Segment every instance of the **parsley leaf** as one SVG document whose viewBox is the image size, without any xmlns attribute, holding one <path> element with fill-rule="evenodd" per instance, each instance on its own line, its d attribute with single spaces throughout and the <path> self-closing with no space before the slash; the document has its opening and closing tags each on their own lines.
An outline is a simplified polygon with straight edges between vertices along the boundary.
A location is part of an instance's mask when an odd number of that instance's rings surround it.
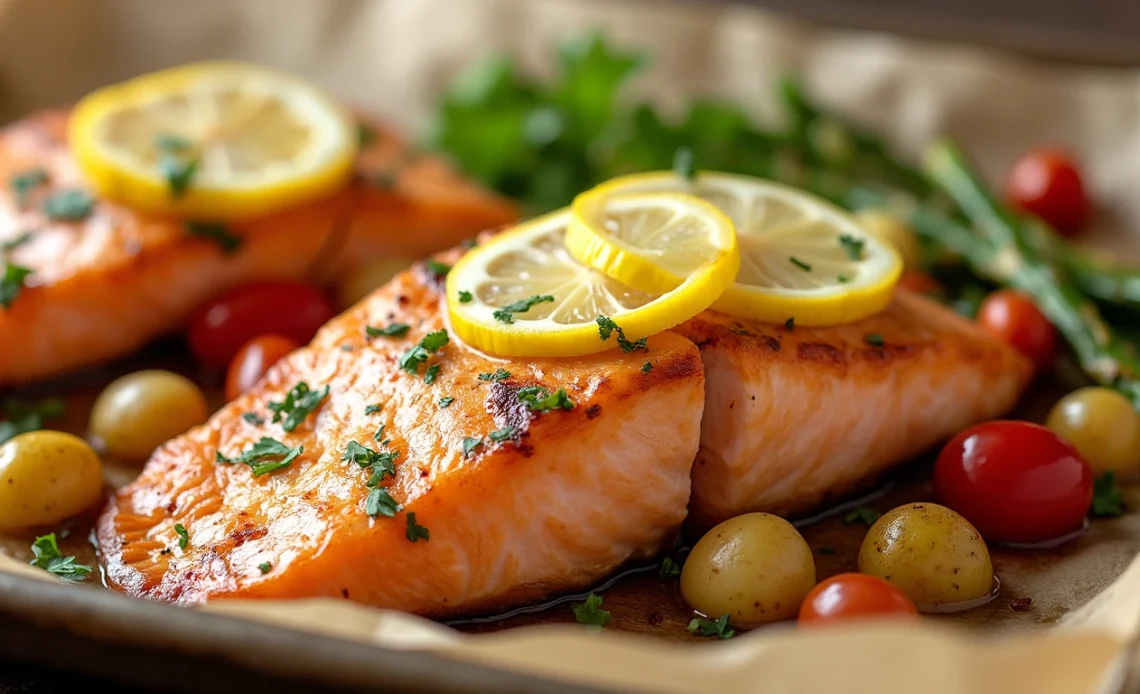
<svg viewBox="0 0 1140 694">
<path fill-rule="evenodd" d="M 520 401 L 527 405 L 531 411 L 542 412 L 548 412 L 553 409 L 571 410 L 575 407 L 575 403 L 569 397 L 565 389 L 561 388 L 552 394 L 545 388 L 536 386 L 527 386 L 519 389 L 517 394 Z"/>
<path fill-rule="evenodd" d="M 526 299 L 520 300 L 507 305 L 493 312 L 493 317 L 498 321 L 509 324 L 514 322 L 514 314 L 528 312 L 530 308 L 537 304 L 554 301 L 554 297 L 550 295 L 535 295 Z"/>
<path fill-rule="evenodd" d="M 512 426 L 508 426 L 490 433 L 488 437 L 492 442 L 500 443 L 509 439 L 515 435 L 515 428 Z"/>
<path fill-rule="evenodd" d="M 477 448 L 483 445 L 483 441 L 479 438 L 465 437 L 462 444 L 462 448 L 465 459 L 466 458 L 470 457 L 475 450 Z"/>
<path fill-rule="evenodd" d="M 678 577 L 681 572 L 681 565 L 670 557 L 665 557 L 662 561 L 659 568 L 659 574 L 662 578 L 669 579 Z"/>
<path fill-rule="evenodd" d="M 789 256 L 789 260 L 792 264 L 805 271 L 809 273 L 812 269 L 811 265 L 800 260 L 792 256 Z"/>
<path fill-rule="evenodd" d="M 414 543 L 421 539 L 425 541 L 429 541 L 429 529 L 416 523 L 416 514 L 410 511 L 406 516 L 407 527 L 406 532 L 406 536 L 409 541 Z"/>
<path fill-rule="evenodd" d="M 242 419 L 251 424 L 258 425 L 264 425 L 264 419 L 255 412 L 250 411 L 242 414 Z"/>
<path fill-rule="evenodd" d="M 32 273 L 32 269 L 10 263 L 5 263 L 3 275 L 0 279 L 0 307 L 7 309 L 12 305 L 23 289 L 25 280 Z"/>
<path fill-rule="evenodd" d="M 837 277 L 837 281 L 842 284 L 843 283 L 847 283 L 850 281 L 849 280 L 846 276 L 840 275 L 838 276 Z"/>
<path fill-rule="evenodd" d="M 844 516 L 843 522 L 848 525 L 861 522 L 869 526 L 873 524 L 882 514 L 875 509 L 868 506 L 858 506 Z"/>
<path fill-rule="evenodd" d="M 478 380 L 485 382 L 500 382 L 510 377 L 511 373 L 500 367 L 495 372 L 491 373 L 480 373 L 478 376 Z"/>
<path fill-rule="evenodd" d="M 94 208 L 95 201 L 93 197 L 85 191 L 77 189 L 68 189 L 55 192 L 44 201 L 42 207 L 43 211 L 50 219 L 60 221 L 81 221 L 90 215 Z"/>
<path fill-rule="evenodd" d="M 735 631 L 728 626 L 728 614 L 723 614 L 715 620 L 711 620 L 696 618 L 691 621 L 687 628 L 690 633 L 698 634 L 707 637 L 714 637 L 722 639 L 730 639 L 735 635 Z"/>
<path fill-rule="evenodd" d="M 790 332 L 794 331 L 795 327 L 795 321 L 794 317 L 790 317 L 785 321 L 784 326 L 787 331 Z"/>
<path fill-rule="evenodd" d="M 433 259 L 427 259 L 424 262 L 426 268 L 432 276 L 438 279 L 445 277 L 451 271 L 451 266 Z"/>
<path fill-rule="evenodd" d="M 1095 517 L 1109 517 L 1122 515 L 1124 511 L 1123 494 L 1115 482 L 1115 475 L 1113 471 L 1108 471 L 1094 480 L 1094 494 L 1091 507 L 1091 514 Z"/>
<path fill-rule="evenodd" d="M 448 407 L 454 402 L 455 398 L 451 396 L 445 396 L 439 399 L 438 405 L 441 409 Z"/>
<path fill-rule="evenodd" d="M 449 343 L 449 338 L 447 330 L 441 330 L 430 333 L 423 338 L 420 344 L 429 352 L 433 354 Z"/>
<path fill-rule="evenodd" d="M 267 437 L 262 437 L 259 441 L 237 457 L 231 458 L 224 456 L 220 451 L 216 451 L 216 462 L 224 464 L 235 464 L 240 463 L 250 466 L 252 473 L 255 477 L 282 469 L 290 465 L 304 450 L 303 444 L 292 448 L 277 440 Z"/>
<path fill-rule="evenodd" d="M 399 451 L 375 451 L 364 446 L 355 441 L 350 441 L 341 457 L 342 461 L 353 461 L 363 468 L 371 470 L 371 474 L 365 485 L 369 487 L 376 487 L 387 477 L 395 477 L 395 462 L 400 455 Z"/>
<path fill-rule="evenodd" d="M 155 139 L 155 145 L 160 151 L 158 166 L 160 171 L 166 179 L 172 198 L 178 198 L 185 194 L 198 167 L 198 159 L 192 153 L 193 144 L 187 139 L 181 136 L 170 134 L 160 134 Z"/>
<path fill-rule="evenodd" d="M 365 511 L 371 518 L 380 515 L 393 518 L 400 509 L 400 505 L 394 500 L 385 488 L 372 488 L 367 495 L 365 503 Z"/>
<path fill-rule="evenodd" d="M 572 606 L 573 611 L 577 622 L 584 625 L 591 626 L 602 627 L 610 621 L 612 617 L 610 612 L 602 609 L 603 601 L 602 596 L 592 593 L 586 598 L 584 603 Z"/>
<path fill-rule="evenodd" d="M 243 239 L 232 233 L 225 224 L 214 222 L 200 222 L 188 221 L 184 223 L 184 231 L 189 237 L 207 239 L 215 242 L 225 255 L 232 255 L 238 252 L 243 244 Z"/>
<path fill-rule="evenodd" d="M 378 404 L 371 404 L 366 406 L 364 413 L 368 415 L 381 411 L 382 407 Z"/>
<path fill-rule="evenodd" d="M 414 374 L 418 373 L 419 366 L 425 362 L 430 354 L 438 351 L 449 342 L 449 336 L 445 329 L 428 334 L 418 343 L 407 351 L 400 357 L 399 364 L 400 368 L 409 373 Z"/>
<path fill-rule="evenodd" d="M 441 366 L 438 362 L 428 367 L 424 376 L 424 384 L 430 385 L 436 381 L 441 370 Z"/>
<path fill-rule="evenodd" d="M 73 556 L 64 556 L 60 553 L 55 533 L 50 534 L 36 538 L 32 546 L 34 559 L 29 563 L 33 566 L 46 570 L 69 582 L 83 582 L 92 571 L 92 567 L 75 563 L 77 559 Z"/>
<path fill-rule="evenodd" d="M 885 343 L 884 338 L 879 334 L 868 334 L 864 336 L 864 340 L 866 343 L 876 347 L 883 347 Z"/>
<path fill-rule="evenodd" d="M 862 260 L 864 250 L 865 240 L 846 234 L 842 234 L 839 238 L 840 245 L 847 254 L 850 259 L 855 261 Z"/>
<path fill-rule="evenodd" d="M 273 567 L 271 562 L 266 561 L 258 565 L 260 571 L 263 575 L 271 571 Z"/>
<path fill-rule="evenodd" d="M 272 423 L 282 422 L 284 416 L 282 427 L 286 432 L 292 432 L 307 418 L 309 414 L 318 408 L 329 392 L 328 385 L 317 391 L 312 391 L 306 382 L 300 381 L 287 393 L 284 402 L 271 402 L 267 404 L 268 409 L 274 412 Z"/>
<path fill-rule="evenodd" d="M 647 337 L 632 342 L 627 339 L 623 329 L 616 324 L 611 318 L 604 316 L 597 316 L 596 321 L 599 327 L 599 335 L 602 341 L 607 341 L 615 331 L 617 334 L 617 343 L 624 353 L 629 353 L 638 350 L 648 351 L 647 342 Z"/>
<path fill-rule="evenodd" d="M 366 336 L 374 338 L 377 337 L 403 337 L 409 332 L 410 326 L 403 323 L 392 323 L 383 328 L 377 328 L 370 326 L 365 327 Z"/>
<path fill-rule="evenodd" d="M 174 529 L 179 537 L 179 549 L 185 549 L 189 542 L 189 534 L 184 525 L 180 524 L 175 524 Z"/>
<path fill-rule="evenodd" d="M 652 371 L 653 367 L 652 363 L 649 361 L 645 361 L 641 368 L 642 373 L 648 374 Z"/>
<path fill-rule="evenodd" d="M 473 300 L 473 296 L 471 292 L 464 290 L 460 290 L 458 293 L 458 299 L 459 303 L 468 303 Z"/>
<path fill-rule="evenodd" d="M 697 172 L 695 168 L 693 150 L 689 147 L 681 147 L 674 152 L 672 170 L 676 175 L 689 181 L 695 181 Z"/>
<path fill-rule="evenodd" d="M 35 168 L 13 174 L 9 179 L 9 185 L 15 200 L 16 209 L 22 210 L 26 208 L 30 194 L 36 188 L 48 182 L 48 173 L 45 169 Z"/>
</svg>

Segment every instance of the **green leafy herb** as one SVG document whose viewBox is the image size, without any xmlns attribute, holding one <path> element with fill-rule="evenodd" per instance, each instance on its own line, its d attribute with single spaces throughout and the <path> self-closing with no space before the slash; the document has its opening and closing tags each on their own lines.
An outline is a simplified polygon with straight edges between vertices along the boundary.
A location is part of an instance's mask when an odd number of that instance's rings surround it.
<svg viewBox="0 0 1140 694">
<path fill-rule="evenodd" d="M 193 144 L 185 138 L 177 135 L 161 134 L 156 139 L 155 145 L 160 151 L 158 166 L 160 171 L 166 180 L 172 198 L 178 198 L 185 194 L 198 168 L 198 159 L 192 153 Z"/>
<path fill-rule="evenodd" d="M 4 414 L 9 418 L 5 421 L 0 421 L 0 444 L 20 434 L 38 430 L 43 428 L 45 419 L 57 419 L 64 416 L 65 408 L 63 400 L 59 398 L 47 398 L 30 402 L 12 398 L 8 398 L 3 405 Z"/>
<path fill-rule="evenodd" d="M 263 575 L 267 573 L 273 569 L 272 563 L 266 561 L 258 565 L 259 570 Z"/>
<path fill-rule="evenodd" d="M 246 412 L 242 414 L 242 418 L 247 422 L 256 425 L 264 425 L 264 419 L 256 413 L 251 411 L 252 412 Z"/>
<path fill-rule="evenodd" d="M 399 451 L 375 451 L 364 446 L 355 441 L 350 441 L 342 455 L 342 461 L 353 461 L 363 468 L 371 470 L 371 474 L 365 485 L 369 487 L 375 487 L 388 477 L 395 477 L 395 462 L 400 455 Z"/>
<path fill-rule="evenodd" d="M 877 347 L 883 347 L 885 343 L 884 339 L 881 334 L 868 334 L 864 336 L 864 341 L 868 344 Z"/>
<path fill-rule="evenodd" d="M 26 278 L 33 273 L 31 269 L 10 263 L 5 263 L 3 275 L 0 279 L 0 306 L 5 309 L 10 308 L 23 289 Z"/>
<path fill-rule="evenodd" d="M 849 280 L 846 276 L 840 275 L 837 277 L 837 281 L 842 284 L 850 282 L 849 281 Z"/>
<path fill-rule="evenodd" d="M 1123 494 L 1115 481 L 1115 475 L 1113 471 L 1108 471 L 1094 480 L 1094 494 L 1091 509 L 1091 514 L 1096 517 L 1110 517 L 1122 515 L 1124 511 Z"/>
<path fill-rule="evenodd" d="M 429 529 L 416 523 L 416 515 L 413 511 L 406 514 L 407 529 L 406 527 L 406 536 L 409 541 L 414 543 L 421 539 L 425 541 L 429 541 Z"/>
<path fill-rule="evenodd" d="M 868 506 L 858 506 L 844 516 L 843 522 L 848 525 L 861 522 L 868 526 L 872 525 L 881 516 L 880 512 L 873 508 Z"/>
<path fill-rule="evenodd" d="M 669 579 L 678 577 L 681 572 L 681 565 L 670 557 L 665 557 L 662 561 L 659 568 L 659 574 L 662 578 Z"/>
<path fill-rule="evenodd" d="M 865 240 L 846 234 L 842 234 L 839 238 L 840 245 L 851 260 L 858 261 L 863 259 Z"/>
<path fill-rule="evenodd" d="M 243 245 L 243 239 L 232 233 L 225 224 L 213 222 L 204 222 L 186 221 L 183 226 L 187 235 L 194 238 L 208 239 L 216 243 L 224 254 L 231 255 L 237 253 Z"/>
<path fill-rule="evenodd" d="M 642 373 L 648 374 L 652 371 L 653 367 L 652 363 L 649 361 L 645 361 L 641 368 Z"/>
<path fill-rule="evenodd" d="M 364 413 L 368 415 L 381 411 L 382 406 L 378 404 L 371 404 L 366 406 Z"/>
<path fill-rule="evenodd" d="M 508 426 L 490 433 L 488 437 L 492 442 L 500 443 L 509 439 L 515 435 L 515 428 L 512 426 Z"/>
<path fill-rule="evenodd" d="M 454 402 L 455 398 L 451 396 L 445 396 L 440 398 L 438 405 L 441 409 L 448 407 Z"/>
<path fill-rule="evenodd" d="M 630 353 L 637 350 L 648 351 L 647 342 L 647 338 L 642 338 L 635 341 L 629 341 L 626 336 L 622 328 L 617 325 L 611 318 L 604 316 L 597 316 L 596 321 L 599 327 L 599 333 L 600 337 L 603 342 L 608 340 L 613 332 L 617 332 L 617 343 L 624 353 Z"/>
<path fill-rule="evenodd" d="M 224 464 L 245 464 L 250 466 L 252 474 L 256 477 L 282 469 L 290 465 L 304 450 L 302 445 L 292 448 L 277 440 L 267 437 L 263 437 L 239 456 L 232 458 L 224 456 L 220 451 L 216 451 L 216 462 Z"/>
<path fill-rule="evenodd" d="M 689 632 L 707 637 L 713 637 L 723 639 L 730 639 L 735 635 L 735 631 L 728 626 L 728 614 L 723 614 L 715 620 L 711 620 L 696 618 L 691 621 L 687 628 Z"/>
<path fill-rule="evenodd" d="M 384 434 L 386 425 L 382 424 L 375 433 L 373 437 L 374 440 L 382 443 L 382 445 L 387 445 L 388 440 L 384 438 Z"/>
<path fill-rule="evenodd" d="M 9 180 L 9 186 L 13 195 L 17 209 L 22 210 L 27 207 L 28 199 L 32 191 L 38 187 L 48 182 L 48 172 L 43 169 L 36 168 L 22 171 L 12 175 Z"/>
<path fill-rule="evenodd" d="M 462 443 L 462 449 L 465 458 L 468 458 L 473 454 L 475 450 L 483 445 L 483 441 L 479 438 L 465 437 Z"/>
<path fill-rule="evenodd" d="M 815 552 L 822 555 L 832 555 L 836 554 L 836 549 L 834 546 L 824 545 L 816 548 Z"/>
<path fill-rule="evenodd" d="M 496 369 L 496 371 L 492 373 L 480 373 L 478 376 L 478 380 L 485 382 L 500 382 L 510 377 L 511 373 L 500 367 Z"/>
<path fill-rule="evenodd" d="M 449 342 L 449 336 L 445 329 L 427 334 L 417 345 L 404 352 L 399 361 L 400 368 L 409 373 L 416 374 L 420 365 L 427 361 L 429 355 L 438 351 Z"/>
<path fill-rule="evenodd" d="M 403 323 L 392 323 L 383 328 L 377 328 L 370 326 L 365 327 L 366 336 L 373 338 L 378 337 L 403 337 L 410 331 L 410 326 Z"/>
<path fill-rule="evenodd" d="M 694 157 L 692 149 L 688 147 L 681 147 L 674 152 L 672 168 L 676 175 L 689 181 L 695 181 L 697 173 L 694 162 Z"/>
<path fill-rule="evenodd" d="M 550 295 L 535 295 L 526 299 L 520 300 L 507 305 L 493 312 L 493 317 L 498 321 L 509 324 L 514 322 L 514 314 L 528 312 L 530 308 L 537 304 L 554 301 L 554 297 Z"/>
<path fill-rule="evenodd" d="M 185 549 L 189 542 L 189 534 L 186 528 L 181 524 L 175 524 L 174 529 L 179 537 L 178 545 L 180 549 Z"/>
<path fill-rule="evenodd" d="M 451 271 L 451 266 L 433 259 L 427 259 L 424 262 L 426 268 L 432 276 L 438 279 L 445 277 Z"/>
<path fill-rule="evenodd" d="M 33 232 L 28 231 L 20 234 L 6 241 L 0 242 L 0 253 L 7 253 L 29 242 L 34 236 Z"/>
<path fill-rule="evenodd" d="M 32 546 L 34 558 L 29 564 L 50 572 L 69 582 L 83 582 L 92 571 L 92 567 L 76 563 L 76 556 L 63 556 L 59 549 L 55 533 L 37 537 Z"/>
<path fill-rule="evenodd" d="M 81 221 L 89 216 L 94 209 L 95 199 L 85 191 L 77 189 L 67 189 L 55 192 L 44 201 L 42 207 L 43 211 L 50 219 L 60 221 Z"/>
<path fill-rule="evenodd" d="M 561 388 L 552 394 L 545 388 L 537 386 L 528 386 L 519 389 L 517 394 L 519 399 L 532 411 L 545 412 L 555 409 L 571 410 L 575 407 L 575 403 L 569 397 L 565 389 Z"/>
<path fill-rule="evenodd" d="M 471 292 L 464 290 L 460 290 L 458 293 L 458 299 L 459 303 L 468 303 L 473 300 L 473 296 Z"/>
<path fill-rule="evenodd" d="M 375 517 L 381 515 L 388 517 L 394 517 L 400 509 L 400 505 L 394 500 L 385 488 L 372 488 L 367 495 L 365 503 L 365 512 L 371 517 Z"/>
<path fill-rule="evenodd" d="M 426 369 L 424 377 L 424 383 L 431 386 L 437 379 L 441 370 L 441 365 L 437 363 L 431 365 Z"/>
<path fill-rule="evenodd" d="M 592 592 L 586 599 L 584 603 L 578 604 L 572 607 L 577 622 L 584 625 L 598 627 L 602 627 L 611 621 L 612 616 L 609 611 L 602 609 L 603 603 L 603 597 Z"/>
<path fill-rule="evenodd" d="M 789 260 L 792 264 L 805 271 L 809 273 L 812 269 L 811 265 L 802 261 L 798 259 L 793 256 L 789 256 Z"/>
<path fill-rule="evenodd" d="M 795 321 L 794 317 L 790 317 L 785 321 L 784 326 L 786 330 L 790 332 L 794 331 L 795 327 Z"/>
<path fill-rule="evenodd" d="M 287 432 L 292 432 L 307 418 L 309 414 L 318 408 L 329 392 L 328 386 L 316 391 L 310 389 L 306 382 L 300 381 L 287 393 L 284 402 L 271 402 L 267 404 L 268 409 L 274 412 L 272 423 L 282 422 L 282 428 Z"/>
</svg>

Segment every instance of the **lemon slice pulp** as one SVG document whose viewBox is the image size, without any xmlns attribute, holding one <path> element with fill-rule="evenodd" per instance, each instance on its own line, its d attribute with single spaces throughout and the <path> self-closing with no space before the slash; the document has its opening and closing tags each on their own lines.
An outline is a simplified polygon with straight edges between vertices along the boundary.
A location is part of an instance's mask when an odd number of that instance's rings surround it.
<svg viewBox="0 0 1140 694">
<path fill-rule="evenodd" d="M 617 347 L 616 340 L 602 340 L 597 320 L 600 315 L 611 319 L 622 329 L 624 338 L 632 342 L 673 327 L 705 310 L 732 280 L 732 274 L 719 276 L 706 265 L 698 269 L 675 288 L 660 295 L 636 289 L 576 261 L 567 250 L 564 239 L 573 214 L 567 208 L 524 223 L 497 236 L 469 252 L 448 272 L 446 284 L 448 311 L 452 329 L 459 338 L 478 349 L 502 356 L 560 357 L 590 354 Z M 645 203 L 634 196 L 619 203 L 627 211 Z"/>
<path fill-rule="evenodd" d="M 770 322 L 784 322 L 791 317 L 799 325 L 833 325 L 856 321 L 882 311 L 890 302 L 903 265 L 894 250 L 864 231 L 849 214 L 821 198 L 795 188 L 752 177 L 702 171 L 691 181 L 668 171 L 618 177 L 580 195 L 574 206 L 582 220 L 581 229 L 594 231 L 595 245 L 607 240 L 589 220 L 596 218 L 595 210 L 611 198 L 645 192 L 682 192 L 704 199 L 725 213 L 733 221 L 739 246 L 740 268 L 734 283 L 711 307 L 734 316 Z M 644 288 L 633 274 L 624 276 L 631 284 Z"/>
<path fill-rule="evenodd" d="M 97 193 L 113 201 L 143 210 L 220 220 L 262 216 L 330 193 L 345 184 L 351 173 L 358 140 L 350 113 L 312 84 L 277 71 L 242 63 L 213 62 L 193 64 L 145 75 L 92 92 L 77 104 L 69 122 L 69 138 L 82 170 Z"/>
</svg>

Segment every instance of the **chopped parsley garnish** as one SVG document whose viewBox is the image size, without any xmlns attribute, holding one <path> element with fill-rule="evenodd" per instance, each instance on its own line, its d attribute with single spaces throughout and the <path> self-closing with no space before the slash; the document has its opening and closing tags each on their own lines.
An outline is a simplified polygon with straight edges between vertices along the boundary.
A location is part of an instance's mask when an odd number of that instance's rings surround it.
<svg viewBox="0 0 1140 694">
<path fill-rule="evenodd" d="M 36 168 L 23 171 L 12 175 L 9 180 L 9 186 L 14 197 L 17 209 L 22 210 L 26 208 L 31 191 L 48 182 L 48 172 L 43 169 Z"/>
<path fill-rule="evenodd" d="M 242 414 L 242 418 L 247 422 L 256 425 L 264 425 L 264 418 L 260 416 L 256 413 L 251 411 L 252 412 L 246 412 Z"/>
<path fill-rule="evenodd" d="M 798 259 L 793 256 L 789 256 L 789 260 L 792 264 L 805 271 L 809 273 L 812 269 L 811 265 L 802 261 Z"/>
<path fill-rule="evenodd" d="M 428 367 L 425 372 L 424 379 L 424 384 L 430 385 L 436 381 L 441 370 L 441 365 L 437 363 Z"/>
<path fill-rule="evenodd" d="M 385 488 L 372 488 L 367 495 L 365 503 L 365 511 L 371 518 L 380 515 L 393 518 L 400 509 L 400 505 L 394 500 Z"/>
<path fill-rule="evenodd" d="M 693 152 L 691 148 L 687 147 L 680 147 L 674 153 L 672 167 L 673 171 L 676 175 L 689 181 L 695 181 L 697 172 L 695 165 Z"/>
<path fill-rule="evenodd" d="M 669 579 L 678 577 L 681 572 L 681 565 L 670 557 L 665 557 L 662 561 L 659 568 L 659 574 L 662 578 Z"/>
<path fill-rule="evenodd" d="M 24 287 L 25 279 L 32 274 L 32 269 L 10 263 L 5 263 L 3 274 L 0 278 L 0 307 L 9 308 L 19 295 Z"/>
<path fill-rule="evenodd" d="M 512 426 L 508 426 L 490 433 L 488 437 L 492 442 L 500 443 L 509 439 L 515 435 L 515 428 Z"/>
<path fill-rule="evenodd" d="M 382 443 L 382 445 L 387 445 L 388 440 L 384 438 L 384 434 L 386 425 L 382 424 L 375 433 L 373 437 L 374 440 Z"/>
<path fill-rule="evenodd" d="M 267 437 L 262 437 L 258 442 L 252 445 L 250 449 L 233 458 L 226 457 L 220 451 L 216 451 L 216 462 L 226 464 L 245 464 L 250 466 L 252 474 L 256 477 L 282 469 L 290 465 L 304 450 L 303 445 L 292 448 L 277 440 Z"/>
<path fill-rule="evenodd" d="M 406 516 L 407 527 L 406 530 L 406 536 L 409 541 L 414 543 L 421 539 L 425 541 L 429 541 L 429 531 L 427 527 L 417 525 L 414 512 L 409 512 Z"/>
<path fill-rule="evenodd" d="M 189 534 L 186 528 L 181 524 L 175 524 L 174 529 L 179 537 L 178 545 L 180 549 L 185 549 L 189 542 Z"/>
<path fill-rule="evenodd" d="M 10 398 L 4 402 L 3 408 L 5 415 L 10 419 L 0 422 L 0 444 L 20 434 L 38 430 L 43 428 L 45 419 L 57 419 L 63 417 L 65 412 L 65 406 L 63 400 L 59 398 L 46 398 L 38 401 L 30 402 Z"/>
<path fill-rule="evenodd" d="M 366 336 L 374 338 L 377 337 L 403 337 L 410 331 L 410 326 L 403 323 L 392 323 L 383 328 L 377 328 L 370 326 L 365 327 Z"/>
<path fill-rule="evenodd" d="M 433 259 L 427 259 L 424 263 L 430 274 L 437 278 L 443 278 L 450 272 L 451 266 Z"/>
<path fill-rule="evenodd" d="M 843 522 L 848 525 L 861 522 L 868 526 L 873 525 L 881 515 L 880 511 L 868 506 L 859 506 L 846 514 L 843 518 Z"/>
<path fill-rule="evenodd" d="M 602 609 L 603 601 L 602 596 L 592 593 L 586 598 L 584 603 L 574 605 L 572 609 L 577 622 L 584 625 L 598 627 L 602 627 L 610 621 L 612 616 L 609 611 Z"/>
<path fill-rule="evenodd" d="M 441 409 L 448 407 L 454 402 L 455 398 L 451 396 L 445 396 L 439 399 L 438 405 Z"/>
<path fill-rule="evenodd" d="M 648 374 L 652 371 L 653 367 L 652 363 L 649 361 L 645 361 L 641 368 L 642 373 Z"/>
<path fill-rule="evenodd" d="M 836 554 L 837 549 L 833 546 L 827 545 L 823 545 L 825 546 L 820 546 L 815 549 L 815 552 L 822 555 L 832 555 Z"/>
<path fill-rule="evenodd" d="M 785 321 L 784 326 L 786 330 L 790 332 L 794 331 L 795 327 L 795 321 L 794 317 L 790 317 Z"/>
<path fill-rule="evenodd" d="M 722 639 L 730 639 L 735 635 L 735 631 L 728 626 L 728 614 L 723 614 L 715 620 L 710 620 L 698 618 L 693 619 L 689 624 L 687 628 L 690 633 L 698 634 L 707 637 L 714 637 Z"/>
<path fill-rule="evenodd" d="M 271 562 L 266 561 L 258 565 L 258 568 L 263 575 L 271 571 L 273 567 Z"/>
<path fill-rule="evenodd" d="M 479 438 L 465 437 L 462 444 L 462 448 L 465 459 L 466 458 L 470 457 L 476 449 L 483 445 L 483 441 Z"/>
<path fill-rule="evenodd" d="M 50 219 L 60 221 L 81 221 L 90 215 L 93 210 L 95 202 L 94 198 L 85 191 L 77 189 L 68 189 L 55 192 L 45 200 L 42 207 L 43 211 Z"/>
<path fill-rule="evenodd" d="M 846 276 L 840 275 L 837 277 L 837 281 L 842 284 L 843 283 L 847 283 L 850 281 L 849 280 Z"/>
<path fill-rule="evenodd" d="M 309 414 L 318 408 L 329 392 L 328 386 L 316 391 L 310 389 L 306 382 L 300 381 L 287 393 L 284 402 L 271 402 L 267 404 L 268 409 L 274 412 L 272 423 L 282 422 L 282 428 L 287 432 L 292 432 L 307 418 Z"/>
<path fill-rule="evenodd" d="M 364 413 L 367 415 L 373 414 L 382 410 L 381 405 L 375 404 L 371 404 L 366 406 Z"/>
<path fill-rule="evenodd" d="M 473 296 L 471 292 L 464 290 L 460 290 L 458 293 L 458 299 L 459 303 L 468 303 L 473 300 Z"/>
<path fill-rule="evenodd" d="M 1101 476 L 1095 479 L 1093 487 L 1094 494 L 1091 507 L 1091 514 L 1096 517 L 1109 517 L 1122 515 L 1124 511 L 1123 494 L 1115 482 L 1115 476 L 1113 471 L 1107 471 Z"/>
<path fill-rule="evenodd" d="M 509 324 L 514 322 L 514 313 L 526 313 L 535 305 L 542 303 L 554 301 L 554 297 L 550 295 L 535 295 L 526 299 L 520 300 L 507 305 L 493 312 L 493 317 L 498 321 Z"/>
<path fill-rule="evenodd" d="M 500 382 L 510 377 L 511 373 L 500 367 L 494 373 L 480 373 L 478 376 L 478 380 L 485 382 Z"/>
<path fill-rule="evenodd" d="M 33 232 L 28 231 L 21 234 L 6 241 L 0 242 L 0 253 L 7 253 L 29 242 L 34 236 Z"/>
<path fill-rule="evenodd" d="M 647 342 L 647 338 L 642 338 L 635 341 L 629 341 L 626 336 L 622 328 L 617 325 L 611 318 L 604 316 L 597 316 L 596 321 L 599 327 L 599 336 L 603 342 L 608 340 L 613 332 L 617 332 L 617 343 L 624 353 L 630 353 L 637 350 L 648 351 Z"/>
<path fill-rule="evenodd" d="M 395 477 L 395 461 L 400 455 L 399 451 L 387 451 L 377 452 L 362 445 L 355 441 L 350 441 L 342 457 L 342 461 L 353 461 L 362 468 L 371 470 L 371 474 L 365 485 L 374 488 L 387 477 Z"/>
<path fill-rule="evenodd" d="M 243 239 L 232 233 L 225 224 L 214 222 L 202 222 L 188 221 L 184 223 L 185 233 L 191 237 L 211 240 L 216 243 L 224 254 L 229 255 L 235 254 L 243 244 Z"/>
<path fill-rule="evenodd" d="M 519 389 L 517 394 L 520 401 L 527 405 L 531 411 L 540 412 L 548 412 L 554 409 L 572 410 L 576 404 L 569 397 L 565 389 L 561 388 L 552 394 L 545 388 L 537 386 L 528 386 Z"/>
<path fill-rule="evenodd" d="M 428 334 L 416 345 L 409 349 L 400 357 L 399 364 L 400 368 L 409 373 L 414 374 L 418 373 L 419 366 L 428 360 L 429 355 L 438 351 L 449 342 L 449 336 L 445 329 Z"/>
<path fill-rule="evenodd" d="M 76 556 L 63 556 L 59 549 L 55 533 L 50 534 L 36 538 L 32 546 L 32 550 L 35 558 L 29 563 L 33 566 L 46 570 L 69 582 L 83 582 L 92 571 L 92 567 L 76 563 Z"/>
<path fill-rule="evenodd" d="M 198 168 L 198 158 L 192 154 L 192 142 L 181 136 L 166 134 L 161 134 L 155 138 L 155 145 L 160 151 L 158 166 L 166 181 L 172 197 L 177 198 L 185 194 Z"/>
<path fill-rule="evenodd" d="M 864 336 L 864 340 L 866 343 L 876 347 L 883 347 L 885 342 L 881 334 L 868 334 Z"/>
<path fill-rule="evenodd" d="M 865 242 L 866 241 L 850 235 L 844 234 L 839 237 L 840 245 L 847 254 L 850 259 L 855 261 L 862 260 Z"/>
</svg>

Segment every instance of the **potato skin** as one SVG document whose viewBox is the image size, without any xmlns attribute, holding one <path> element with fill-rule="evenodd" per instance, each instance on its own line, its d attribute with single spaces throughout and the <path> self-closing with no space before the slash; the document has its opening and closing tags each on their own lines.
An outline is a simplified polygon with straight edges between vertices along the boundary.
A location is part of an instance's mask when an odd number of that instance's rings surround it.
<svg viewBox="0 0 1140 694">
<path fill-rule="evenodd" d="M 748 627 L 795 617 L 804 598 L 816 583 L 815 565 L 811 550 L 795 528 L 784 519 L 765 513 L 749 513 L 725 521 L 716 526 L 697 542 L 685 562 L 680 579 L 682 595 L 691 607 L 713 619 L 727 613 L 732 625 Z"/>
<path fill-rule="evenodd" d="M 144 370 L 127 375 L 115 380 L 104 389 L 93 406 L 90 423 L 91 434 L 101 442 L 110 457 L 127 462 L 143 463 L 159 445 L 206 421 L 209 414 L 205 396 L 197 385 L 181 375 L 161 370 Z"/>
<path fill-rule="evenodd" d="M 981 535 L 964 517 L 941 505 L 926 502 L 906 504 L 898 507 L 880 517 L 870 529 L 861 546 L 858 562 L 860 572 L 886 579 L 899 587 L 921 606 L 956 602 L 983 597 L 991 592 L 993 585 L 993 568 L 988 550 Z"/>
<path fill-rule="evenodd" d="M 55 525 L 90 508 L 101 498 L 103 490 L 102 462 L 88 444 L 78 437 L 62 432 L 44 430 L 25 433 L 15 437 L 0 446 L 0 530 L 15 530 Z"/>
</svg>

